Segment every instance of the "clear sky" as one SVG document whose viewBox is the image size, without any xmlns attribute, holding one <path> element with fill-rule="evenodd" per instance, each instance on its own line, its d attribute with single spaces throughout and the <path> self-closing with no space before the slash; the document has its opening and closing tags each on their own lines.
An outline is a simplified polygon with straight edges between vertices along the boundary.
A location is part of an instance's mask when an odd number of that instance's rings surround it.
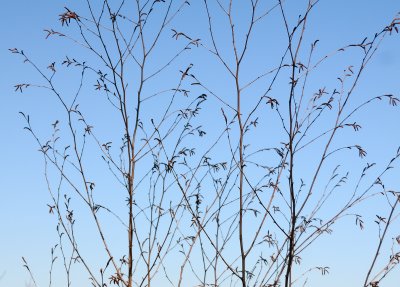
<svg viewBox="0 0 400 287">
<path fill-rule="evenodd" d="M 68 1 L 54 0 L 15 0 L 2 3 L 2 15 L 0 19 L 0 74 L 0 136 L 0 287 L 22 286 L 29 281 L 29 277 L 22 265 L 22 255 L 27 259 L 40 280 L 39 286 L 45 286 L 50 260 L 50 249 L 57 241 L 54 219 L 48 213 L 47 204 L 50 200 L 43 174 L 43 160 L 32 137 L 23 128 L 25 123 L 19 112 L 28 113 L 41 134 L 51 134 L 51 126 L 60 111 L 53 98 L 41 90 L 33 89 L 24 93 L 14 92 L 14 85 L 39 79 L 30 67 L 21 63 L 21 58 L 11 54 L 7 49 L 16 47 L 23 50 L 44 67 L 55 60 L 59 61 L 69 53 L 84 58 L 84 54 L 70 43 L 45 38 L 46 34 L 43 29 L 60 27 L 58 19 L 65 5 L 79 8 L 81 0 Z M 395 0 L 321 0 L 311 17 L 306 39 L 310 43 L 317 39 L 321 40 L 317 56 L 321 56 L 350 43 L 357 43 L 379 31 L 400 11 L 400 2 Z M 319 247 L 333 239 L 336 247 L 324 251 L 328 262 L 335 266 L 326 278 L 315 277 L 314 286 L 361 286 L 362 282 L 347 270 L 356 263 L 362 265 L 364 260 L 370 260 L 373 248 L 365 252 L 371 237 L 355 230 L 352 219 L 339 225 L 339 232 L 331 237 L 318 242 L 315 248 L 309 251 L 307 262 L 320 257 Z M 400 143 L 400 110 L 385 104 L 378 104 L 372 113 L 367 109 L 357 115 L 357 120 L 364 127 L 356 137 L 344 138 L 344 145 L 354 139 L 362 141 L 369 155 L 364 162 L 380 162 L 381 168 L 396 151 Z M 361 80 L 356 92 L 356 99 L 363 99 L 386 94 L 393 94 L 400 98 L 400 34 L 386 38 Z M 253 76 L 263 72 L 265 66 L 276 64 L 285 40 L 282 36 L 282 26 L 273 26 L 279 23 L 279 14 L 271 15 L 271 22 L 256 31 L 256 35 L 270 34 L 266 37 L 255 38 L 245 66 L 243 82 L 251 80 Z M 198 73 L 217 94 L 224 94 L 226 76 L 220 74 L 223 69 L 215 64 L 215 60 L 200 47 L 195 53 L 202 63 L 195 67 Z M 315 87 L 324 86 L 332 87 L 336 79 L 335 75 L 353 63 L 359 63 L 351 52 L 348 57 L 339 57 L 322 67 L 312 78 Z M 204 11 L 197 12 L 201 1 L 192 0 L 192 4 L 182 21 L 192 20 L 185 28 L 189 31 L 195 31 L 199 26 L 203 34 L 206 22 Z M 96 97 L 88 93 L 88 97 L 82 101 L 84 106 L 93 108 L 88 110 L 89 117 L 110 130 L 114 129 L 101 115 L 104 103 L 97 103 Z M 285 6 L 292 19 L 304 1 L 286 0 Z M 396 270 L 382 286 L 396 286 L 400 280 L 400 269 Z M 394 190 L 400 191 L 400 176 L 392 176 L 387 183 Z M 338 253 L 336 248 L 347 245 L 349 233 L 357 243 L 344 252 Z M 352 162 L 357 158 L 344 157 L 343 162 L 349 169 L 356 168 L 360 171 L 360 165 Z M 74 78 L 59 79 L 60 86 L 67 89 L 73 84 Z M 365 230 L 376 236 L 376 229 L 372 223 Z M 186 26 L 183 22 L 177 21 L 172 28 Z M 190 59 L 183 57 L 180 64 L 184 65 L 190 63 Z M 221 47 L 230 43 L 221 36 Z M 205 126 L 212 126 L 211 119 L 205 119 Z M 306 154 L 303 164 L 307 166 L 307 158 L 313 154 Z M 161 87 L 167 83 L 167 79 L 157 83 Z M 268 5 L 276 1 L 260 0 Z M 156 51 L 156 53 L 167 53 L 169 48 L 164 51 Z M 260 55 L 269 55 L 260 60 Z M 348 259 L 345 254 L 353 254 Z M 364 210 L 372 206 L 365 205 Z M 162 89 L 157 86 L 153 90 Z M 95 249 L 91 255 L 95 257 Z M 397 222 L 398 234 L 400 229 Z"/>
</svg>

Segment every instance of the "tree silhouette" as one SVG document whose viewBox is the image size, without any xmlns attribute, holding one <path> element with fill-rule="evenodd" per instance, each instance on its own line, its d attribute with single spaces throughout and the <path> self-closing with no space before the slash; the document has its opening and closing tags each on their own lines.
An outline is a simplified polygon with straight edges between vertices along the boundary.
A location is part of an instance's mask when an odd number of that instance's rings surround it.
<svg viewBox="0 0 400 287">
<path fill-rule="evenodd" d="M 360 278 L 360 286 L 378 286 L 397 266 L 400 259 L 398 235 L 394 227 L 399 217 L 399 191 L 384 184 L 397 174 L 393 170 L 400 156 L 400 147 L 387 162 L 367 163 L 368 154 L 357 135 L 363 128 L 359 113 L 367 109 L 372 115 L 379 105 L 397 106 L 400 100 L 393 94 L 359 96 L 357 90 L 372 60 L 388 37 L 397 35 L 400 20 L 397 16 L 382 29 L 367 36 L 363 40 L 337 47 L 320 48 L 321 41 L 306 33 L 318 25 L 313 18 L 321 4 L 319 0 L 301 1 L 297 4 L 254 0 L 152 1 L 86 1 L 63 8 L 58 27 L 43 30 L 46 41 L 57 40 L 74 50 L 64 58 L 37 63 L 23 50 L 14 47 L 9 51 L 19 56 L 42 78 L 40 83 L 15 83 L 15 92 L 27 92 L 36 88 L 56 98 L 58 119 L 51 119 L 52 134 L 45 135 L 26 112 L 20 112 L 26 123 L 25 129 L 34 137 L 44 162 L 44 173 L 50 197 L 47 207 L 56 224 L 59 241 L 51 248 L 50 286 L 158 286 L 313 286 L 314 274 L 328 275 L 332 269 L 324 264 L 325 245 L 319 252 L 321 257 L 315 260 L 307 252 L 320 242 L 326 242 L 338 222 L 352 220 L 361 231 L 370 220 L 378 226 L 378 237 L 370 238 L 371 262 L 352 269 Z M 362 214 L 357 206 L 375 201 L 379 203 L 379 208 Z M 34 285 L 38 287 L 27 261 L 23 260 Z M 90 280 L 84 283 L 76 280 L 83 274 Z M 358 242 L 349 242 L 346 250 Z"/>
</svg>

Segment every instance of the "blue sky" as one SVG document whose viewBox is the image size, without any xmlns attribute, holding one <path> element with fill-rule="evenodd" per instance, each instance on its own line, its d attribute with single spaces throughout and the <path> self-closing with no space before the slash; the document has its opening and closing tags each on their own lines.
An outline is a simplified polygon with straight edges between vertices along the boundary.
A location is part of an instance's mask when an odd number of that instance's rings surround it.
<svg viewBox="0 0 400 287">
<path fill-rule="evenodd" d="M 23 129 L 24 123 L 19 111 L 29 114 L 40 135 L 51 134 L 51 124 L 58 116 L 61 110 L 52 96 L 38 89 L 28 90 L 22 94 L 14 91 L 14 84 L 38 81 L 39 77 L 31 68 L 21 62 L 21 58 L 11 54 L 7 49 L 16 47 L 23 50 L 44 67 L 55 60 L 60 61 L 67 53 L 83 59 L 82 50 L 58 39 L 45 40 L 45 29 L 52 27 L 59 28 L 58 17 L 64 6 L 80 8 L 79 1 L 17 0 L 3 2 L 3 14 L 0 20 L 0 59 L 1 63 L 0 148 L 0 275 L 4 274 L 0 281 L 0 286 L 22 286 L 30 280 L 22 265 L 21 257 L 25 256 L 40 280 L 39 286 L 45 286 L 50 259 L 50 249 L 57 241 L 54 219 L 48 213 L 46 204 L 50 201 L 43 173 L 43 160 L 32 137 Z M 316 59 L 349 43 L 360 43 L 364 37 L 371 36 L 388 24 L 400 9 L 400 2 L 391 0 L 347 0 L 320 1 L 311 17 L 305 40 L 310 43 L 316 39 L 320 39 Z M 355 140 L 363 142 L 368 154 L 367 159 L 360 164 L 355 162 L 356 157 L 343 155 L 342 163 L 357 174 L 365 162 L 379 162 L 382 167 L 395 152 L 400 143 L 400 111 L 380 102 L 374 109 L 373 113 L 368 108 L 356 115 L 356 121 L 362 123 L 363 129 L 355 136 L 351 134 L 343 136 L 343 144 L 348 144 Z M 339 232 L 318 242 L 315 248 L 307 252 L 309 262 L 319 257 L 319 247 L 332 240 L 336 243 L 334 248 L 325 250 L 326 262 L 335 266 L 324 282 L 316 275 L 314 283 L 321 282 L 322 286 L 354 286 L 361 283 L 348 272 L 350 266 L 369 260 L 370 256 L 362 247 L 369 248 L 367 236 L 360 232 L 354 232 L 352 219 L 338 225 Z M 386 94 L 393 94 L 400 98 L 400 34 L 385 39 L 360 81 L 355 93 L 355 105 L 363 99 Z M 255 34 L 268 36 L 254 38 L 244 68 L 243 82 L 247 82 L 264 71 L 264 67 L 275 65 L 285 43 L 277 12 L 272 14 L 265 24 L 255 30 Z M 222 67 L 202 48 L 193 51 L 198 63 L 194 68 L 203 81 L 209 83 L 209 88 L 219 95 L 225 95 L 230 92 L 227 77 Z M 354 52 L 333 58 L 324 65 L 311 78 L 313 88 L 323 85 L 332 88 L 336 82 L 335 76 L 358 59 Z M 108 118 L 97 116 L 109 111 L 105 101 L 99 100 L 91 89 L 92 85 L 88 85 L 87 97 L 81 100 L 89 118 L 103 127 L 103 131 L 116 130 L 114 124 L 107 122 Z M 201 1 L 193 3 L 182 19 L 173 24 L 178 27 L 184 27 L 188 33 L 199 31 L 205 35 L 206 30 L 204 10 L 196 13 Z M 358 243 L 348 250 L 354 252 L 351 258 L 345 258 L 346 253 L 338 254 L 335 248 L 346 244 L 349 232 Z M 228 60 L 232 55 L 227 48 L 229 40 L 224 34 L 224 22 L 220 21 L 218 28 L 222 49 Z M 304 1 L 286 0 L 288 16 L 296 20 L 296 14 Z M 58 80 L 60 87 L 66 89 L 77 87 L 72 77 Z M 400 192 L 400 178 L 392 175 L 386 183 L 393 189 Z M 150 94 L 168 84 L 168 78 L 153 83 L 147 92 Z M 398 269 L 382 286 L 393 286 L 400 278 Z M 183 66 L 190 64 L 191 59 L 184 55 L 177 64 Z M 155 51 L 156 55 L 172 52 L 172 46 Z M 305 153 L 302 164 L 308 165 L 313 152 Z M 205 126 L 213 126 L 212 117 L 205 117 Z M 375 206 L 373 202 L 360 207 L 365 211 Z M 377 233 L 372 223 L 364 232 Z M 246 13 L 246 6 L 241 2 L 238 12 Z M 259 92 L 257 86 L 249 90 L 249 95 Z M 259 138 L 263 139 L 263 134 L 255 134 L 255 146 Z M 98 179 L 107 187 L 113 184 L 106 180 Z M 220 106 L 208 106 L 210 114 Z M 210 130 L 210 135 L 217 134 L 219 128 L 217 124 L 214 131 Z M 238 14 L 238 23 L 244 25 L 241 14 Z M 96 257 L 96 251 L 93 246 L 90 257 Z M 150 108 L 146 113 L 158 115 Z M 278 90 L 273 93 L 278 97 L 282 91 Z M 155 55 L 154 65 L 159 60 Z M 264 1 L 268 5 L 274 1 Z M 105 139 L 108 133 L 102 132 Z M 87 249 L 92 247 L 86 242 Z"/>
</svg>

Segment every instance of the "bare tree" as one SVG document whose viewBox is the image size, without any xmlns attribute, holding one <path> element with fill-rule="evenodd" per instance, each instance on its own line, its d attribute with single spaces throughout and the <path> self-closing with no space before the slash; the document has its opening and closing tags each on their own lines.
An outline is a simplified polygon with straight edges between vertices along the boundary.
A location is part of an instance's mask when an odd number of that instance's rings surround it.
<svg viewBox="0 0 400 287">
<path fill-rule="evenodd" d="M 384 101 L 395 107 L 400 100 L 392 94 L 376 95 L 361 99 L 355 97 L 356 89 L 374 57 L 386 38 L 397 34 L 400 20 L 397 16 L 379 31 L 358 42 L 332 48 L 331 52 L 319 51 L 319 39 L 310 39 L 306 32 L 314 25 L 311 17 L 320 4 L 319 0 L 302 1 L 294 19 L 291 3 L 253 0 L 153 1 L 87 1 L 74 8 L 67 8 L 58 16 L 61 27 L 45 29 L 45 39 L 57 38 L 78 48 L 79 54 L 69 55 L 43 66 L 22 50 L 14 48 L 9 51 L 22 57 L 43 80 L 39 83 L 21 83 L 14 86 L 20 93 L 27 88 L 38 88 L 51 94 L 58 103 L 59 118 L 53 120 L 51 135 L 44 135 L 27 113 L 21 113 L 43 156 L 45 177 L 50 197 L 49 211 L 55 218 L 59 240 L 51 250 L 49 285 L 82 285 L 75 278 L 83 272 L 94 286 L 298 286 L 307 286 L 312 272 L 319 271 L 323 276 L 329 273 L 329 266 L 303 263 L 306 252 L 320 239 L 332 233 L 337 222 L 350 217 L 361 230 L 365 224 L 363 215 L 356 212 L 358 204 L 377 199 L 386 206 L 375 218 L 379 231 L 369 267 L 361 271 L 360 286 L 377 286 L 400 263 L 399 235 L 391 228 L 399 218 L 399 191 L 385 186 L 384 180 L 391 176 L 400 156 L 399 148 L 385 165 L 365 162 L 366 151 L 352 134 L 361 130 L 361 124 L 355 121 L 359 112 Z M 326 81 L 314 78 L 326 63 L 347 52 L 353 59 L 326 76 Z M 278 41 L 260 49 L 259 41 L 264 39 L 269 19 L 275 20 L 282 33 Z M 343 157 L 361 158 L 360 164 L 347 164 Z M 34 285 L 38 286 L 27 262 L 23 259 Z M 64 279 L 54 276 L 54 269 L 63 271 Z M 187 22 L 193 17 L 198 17 L 199 22 Z M 276 55 L 267 49 L 280 50 Z M 393 245 L 386 248 L 391 236 Z M 382 254 L 391 256 L 384 262 Z"/>
</svg>

